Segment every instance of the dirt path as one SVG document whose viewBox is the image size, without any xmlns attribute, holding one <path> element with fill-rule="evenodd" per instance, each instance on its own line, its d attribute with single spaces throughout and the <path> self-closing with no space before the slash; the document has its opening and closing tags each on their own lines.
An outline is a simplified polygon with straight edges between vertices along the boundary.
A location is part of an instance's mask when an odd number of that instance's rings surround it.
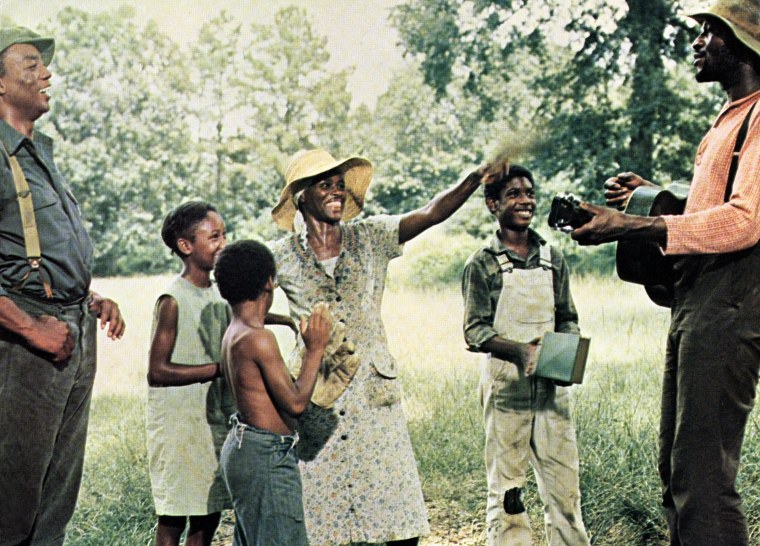
<svg viewBox="0 0 760 546">
<path fill-rule="evenodd" d="M 469 521 L 462 515 L 451 514 L 443 507 L 429 506 L 431 522 L 431 534 L 421 540 L 420 546 L 485 546 L 485 537 L 482 520 Z M 218 530 L 212 546 L 232 546 L 234 526 L 232 512 L 228 512 L 225 516 Z"/>
</svg>

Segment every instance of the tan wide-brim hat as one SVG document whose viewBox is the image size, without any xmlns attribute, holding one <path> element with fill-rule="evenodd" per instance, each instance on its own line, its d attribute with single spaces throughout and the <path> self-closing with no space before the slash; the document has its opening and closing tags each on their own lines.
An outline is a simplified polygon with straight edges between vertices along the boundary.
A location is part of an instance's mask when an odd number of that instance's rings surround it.
<svg viewBox="0 0 760 546">
<path fill-rule="evenodd" d="M 739 40 L 757 54 L 760 55 L 760 0 L 719 0 L 706 11 L 690 14 L 690 17 L 701 23 L 705 18 L 712 17 L 720 20 L 728 26 Z"/>
<path fill-rule="evenodd" d="M 285 171 L 285 186 L 281 194 L 279 202 L 272 210 L 272 216 L 276 224 L 283 229 L 290 231 L 294 229 L 293 223 L 297 208 L 293 195 L 306 188 L 320 176 L 333 171 L 343 174 L 347 195 L 341 220 L 349 220 L 360 214 L 363 208 L 366 193 L 372 178 L 372 165 L 367 159 L 360 157 L 352 157 L 345 159 L 337 160 L 325 150 L 321 149 L 300 151 L 291 157 Z"/>
</svg>

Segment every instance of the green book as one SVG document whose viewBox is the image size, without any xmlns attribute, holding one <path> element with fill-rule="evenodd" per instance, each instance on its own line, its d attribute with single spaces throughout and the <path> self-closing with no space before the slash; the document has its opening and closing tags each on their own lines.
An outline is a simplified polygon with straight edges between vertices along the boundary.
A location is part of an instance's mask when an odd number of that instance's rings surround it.
<svg viewBox="0 0 760 546">
<path fill-rule="evenodd" d="M 535 373 L 536 376 L 572 383 L 580 384 L 583 379 L 589 347 L 590 339 L 582 337 L 578 334 L 551 332 L 546 332 L 539 348 Z"/>
</svg>

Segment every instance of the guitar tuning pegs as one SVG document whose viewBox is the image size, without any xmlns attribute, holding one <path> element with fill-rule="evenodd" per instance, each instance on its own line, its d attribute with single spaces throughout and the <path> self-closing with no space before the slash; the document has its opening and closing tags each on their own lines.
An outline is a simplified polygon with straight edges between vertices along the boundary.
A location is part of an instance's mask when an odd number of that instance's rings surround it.
<svg viewBox="0 0 760 546">
<path fill-rule="evenodd" d="M 572 194 L 560 193 L 553 198 L 548 219 L 548 223 L 551 228 L 563 231 L 568 232 L 587 223 L 591 219 L 591 215 L 580 207 L 581 201 L 578 197 Z"/>
</svg>

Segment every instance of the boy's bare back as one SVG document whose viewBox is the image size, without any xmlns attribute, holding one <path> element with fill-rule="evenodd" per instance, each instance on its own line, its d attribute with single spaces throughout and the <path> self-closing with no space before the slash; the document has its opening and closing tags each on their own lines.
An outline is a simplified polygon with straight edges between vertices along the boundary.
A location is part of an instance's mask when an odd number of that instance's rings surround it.
<svg viewBox="0 0 760 546">
<path fill-rule="evenodd" d="M 301 332 L 307 350 L 299 377 L 294 381 L 283 360 L 275 335 L 256 321 L 252 324 L 244 319 L 245 311 L 233 306 L 233 318 L 222 341 L 222 368 L 231 388 L 242 421 L 257 428 L 284 435 L 292 434 L 298 417 L 306 408 L 314 388 L 319 367 L 332 323 L 332 315 L 326 304 L 317 304 L 307 324 L 304 318 L 301 322 Z"/>
</svg>

